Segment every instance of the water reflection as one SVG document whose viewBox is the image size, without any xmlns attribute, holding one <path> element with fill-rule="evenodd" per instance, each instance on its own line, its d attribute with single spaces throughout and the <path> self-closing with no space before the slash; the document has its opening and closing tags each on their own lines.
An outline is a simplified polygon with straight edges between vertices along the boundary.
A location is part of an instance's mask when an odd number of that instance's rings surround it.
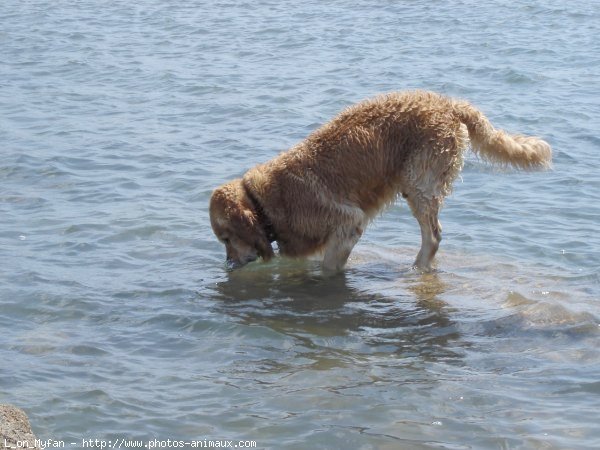
<svg viewBox="0 0 600 450">
<path fill-rule="evenodd" d="M 462 347 L 457 324 L 449 317 L 450 309 L 443 299 L 448 283 L 437 273 L 423 274 L 411 271 L 389 273 L 375 272 L 372 277 L 350 270 L 332 277 L 321 277 L 317 266 L 309 262 L 305 263 L 278 261 L 268 265 L 258 265 L 246 270 L 230 272 L 226 280 L 216 285 L 216 297 L 219 301 L 214 308 L 244 324 L 265 326 L 280 333 L 302 339 L 308 344 L 320 345 L 324 338 L 329 338 L 327 345 L 341 348 L 349 346 L 361 353 L 371 354 L 381 352 L 403 356 L 435 358 L 454 358 L 458 356 L 456 347 Z"/>
</svg>

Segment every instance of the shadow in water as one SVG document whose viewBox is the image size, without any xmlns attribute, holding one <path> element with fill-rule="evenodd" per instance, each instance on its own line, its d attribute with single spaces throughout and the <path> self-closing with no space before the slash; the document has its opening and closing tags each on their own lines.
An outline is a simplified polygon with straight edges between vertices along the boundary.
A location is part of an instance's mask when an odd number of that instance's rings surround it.
<svg viewBox="0 0 600 450">
<path fill-rule="evenodd" d="M 368 275 L 352 270 L 330 277 L 323 277 L 312 262 L 277 262 L 266 265 L 258 265 L 229 273 L 227 279 L 217 284 L 215 289 L 216 309 L 244 324 L 265 326 L 277 332 L 314 342 L 328 338 L 347 338 L 358 342 L 361 352 L 370 353 L 381 351 L 403 355 L 437 358 L 457 358 L 456 347 L 462 347 L 457 325 L 449 317 L 450 308 L 441 298 L 447 285 L 437 273 L 424 274 L 409 270 L 401 272 Z"/>
</svg>

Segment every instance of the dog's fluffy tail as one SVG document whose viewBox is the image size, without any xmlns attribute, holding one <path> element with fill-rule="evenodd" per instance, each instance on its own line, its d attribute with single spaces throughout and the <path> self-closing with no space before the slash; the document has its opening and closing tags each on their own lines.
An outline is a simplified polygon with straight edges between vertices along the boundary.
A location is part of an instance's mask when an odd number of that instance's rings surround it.
<svg viewBox="0 0 600 450">
<path fill-rule="evenodd" d="M 472 150 L 481 157 L 493 163 L 508 164 L 521 169 L 542 169 L 551 167 L 552 153 L 550 145 L 541 138 L 518 135 L 511 135 L 501 130 L 496 130 L 486 117 L 482 113 L 467 102 L 455 101 L 454 106 L 455 113 L 461 122 L 466 125 L 471 143 Z"/>
</svg>

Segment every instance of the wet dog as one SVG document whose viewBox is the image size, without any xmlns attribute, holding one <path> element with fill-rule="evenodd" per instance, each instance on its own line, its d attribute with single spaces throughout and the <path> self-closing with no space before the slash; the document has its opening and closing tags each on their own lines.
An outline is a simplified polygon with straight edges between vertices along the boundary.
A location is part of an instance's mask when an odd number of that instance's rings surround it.
<svg viewBox="0 0 600 450">
<path fill-rule="evenodd" d="M 364 101 L 348 108 L 297 145 L 272 160 L 251 169 L 242 177 L 220 186 L 213 192 L 210 202 L 211 225 L 216 236 L 225 246 L 229 267 L 239 267 L 260 257 L 266 261 L 274 256 L 271 243 L 276 241 L 282 255 L 292 257 L 304 257 L 321 253 L 324 271 L 340 271 L 369 222 L 400 194 L 406 199 L 421 228 L 421 247 L 415 262 L 416 267 L 429 270 L 442 238 L 442 228 L 437 215 L 463 165 L 463 153 L 469 146 L 477 154 L 488 161 L 525 169 L 545 168 L 551 164 L 552 152 L 550 146 L 539 138 L 508 134 L 494 128 L 483 114 L 467 102 L 424 91 L 389 93 Z"/>
</svg>

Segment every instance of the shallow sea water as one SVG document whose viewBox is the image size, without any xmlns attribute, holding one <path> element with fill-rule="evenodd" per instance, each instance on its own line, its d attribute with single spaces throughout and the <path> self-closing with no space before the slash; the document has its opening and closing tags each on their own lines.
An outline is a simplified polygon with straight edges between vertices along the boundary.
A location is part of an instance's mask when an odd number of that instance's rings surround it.
<svg viewBox="0 0 600 450">
<path fill-rule="evenodd" d="M 143 0 L 136 2 L 1 2 L 0 40 L 0 403 L 13 403 L 27 410 L 37 437 L 81 444 L 81 439 L 213 439 L 256 440 L 258 448 L 450 449 L 600 449 L 600 176 L 600 57 L 598 5 L 595 1 L 437 2 L 179 2 Z M 224 251 L 211 232 L 206 205 L 213 188 L 296 143 L 345 106 L 383 91 L 425 88 L 472 101 L 501 129 L 545 137 L 554 148 L 554 170 L 537 174 L 490 167 L 470 155 L 441 216 L 445 233 L 434 274 L 421 274 L 409 269 L 419 246 L 418 225 L 401 201 L 372 224 L 357 247 L 343 275 L 323 279 L 316 263 L 276 260 L 228 274 L 224 266 Z"/>
</svg>

